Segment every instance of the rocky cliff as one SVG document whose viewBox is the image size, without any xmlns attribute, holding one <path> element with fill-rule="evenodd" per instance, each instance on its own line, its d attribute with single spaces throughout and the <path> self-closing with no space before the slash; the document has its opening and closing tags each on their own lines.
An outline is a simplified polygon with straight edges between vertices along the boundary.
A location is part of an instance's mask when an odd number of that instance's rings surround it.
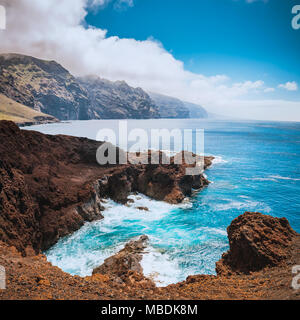
<svg viewBox="0 0 300 320">
<path fill-rule="evenodd" d="M 277 247 L 289 253 L 282 256 L 281 262 L 254 272 L 212 275 L 191 275 L 185 281 L 165 287 L 156 287 L 154 283 L 143 275 L 140 264 L 141 256 L 145 249 L 147 239 L 145 237 L 129 242 L 120 252 L 109 258 L 100 267 L 95 269 L 92 276 L 86 277 L 72 276 L 53 266 L 47 261 L 44 255 L 37 255 L 29 251 L 26 257 L 22 257 L 16 249 L 0 241 L 0 265 L 5 266 L 7 278 L 7 290 L 0 290 L 0 299 L 45 299 L 49 300 L 58 299 L 67 299 L 96 300 L 101 299 L 117 300 L 122 299 L 175 300 L 182 299 L 207 300 L 220 299 L 224 300 L 291 299 L 300 299 L 300 290 L 294 290 L 291 286 L 293 275 L 291 271 L 293 266 L 300 264 L 300 235 L 292 231 L 286 222 L 281 223 L 278 219 L 256 213 L 246 213 L 234 221 L 228 229 L 233 231 L 228 233 L 230 244 L 232 240 L 239 249 L 240 257 L 233 254 L 232 258 L 236 259 L 235 264 L 243 263 L 243 261 L 252 260 L 253 254 L 250 248 L 254 245 L 252 240 L 257 238 L 250 236 L 244 239 L 245 231 L 248 235 L 253 227 L 257 230 L 277 226 L 271 234 L 265 233 L 255 241 L 256 250 L 261 247 L 261 251 L 268 255 L 268 248 L 273 252 L 277 251 Z M 286 238 L 288 234 L 292 236 L 285 246 L 281 241 L 277 244 L 272 238 L 274 235 L 276 239 Z M 267 241 L 271 241 L 270 245 L 266 246 Z"/>
<path fill-rule="evenodd" d="M 61 120 L 89 119 L 89 113 L 88 109 L 89 103 L 87 95 L 85 91 L 78 83 L 74 77 L 63 67 L 54 61 L 48 61 L 37 59 L 33 57 L 15 54 L 2 54 L 0 57 L 0 93 L 17 102 L 41 112 L 51 115 Z"/>
<path fill-rule="evenodd" d="M 155 93 L 150 93 L 150 95 L 154 102 L 155 102 L 159 109 L 160 117 L 163 118 L 177 118 L 181 119 L 190 118 L 190 112 L 189 110 L 184 104 L 181 100 L 171 97 Z"/>
<path fill-rule="evenodd" d="M 218 274 L 248 273 L 261 270 L 267 267 L 272 267 L 277 266 L 292 256 L 292 246 L 297 234 L 291 227 L 286 218 L 276 218 L 255 212 L 247 212 L 233 220 L 227 230 L 229 240 L 230 250 L 222 255 L 222 259 L 217 263 L 216 270 Z"/>
<path fill-rule="evenodd" d="M 143 192 L 154 198 L 172 202 L 179 202 L 195 188 L 203 188 L 208 182 L 202 175 L 191 177 L 185 176 L 186 164 L 176 165 L 171 157 L 169 165 L 113 165 L 99 166 L 95 160 L 96 149 L 102 143 L 86 139 L 64 136 L 50 136 L 35 132 L 21 130 L 12 122 L 0 121 L 0 220 L 0 265 L 5 266 L 7 278 L 7 290 L 0 290 L 0 299 L 198 299 L 300 299 L 300 292 L 291 288 L 292 274 L 291 267 L 300 264 L 300 235 L 293 231 L 286 219 L 248 212 L 234 220 L 228 228 L 228 234 L 230 249 L 216 264 L 217 275 L 190 275 L 186 281 L 163 288 L 157 288 L 151 279 L 144 277 L 140 262 L 147 243 L 147 236 L 130 242 L 120 252 L 105 260 L 103 264 L 95 269 L 92 276 L 83 278 L 65 273 L 57 267 L 53 267 L 40 252 L 54 244 L 59 238 L 73 232 L 82 226 L 84 222 L 103 218 L 102 198 L 107 197 L 125 203 L 130 192 Z M 210 165 L 212 158 L 205 158 L 205 167 Z M 160 157 L 166 156 L 160 153 Z"/>
<path fill-rule="evenodd" d="M 28 56 L 16 54 L 0 54 L 0 93 L 16 102 L 29 107 L 39 112 L 42 112 L 53 116 L 60 120 L 114 119 L 141 119 L 158 118 L 160 117 L 157 106 L 150 98 L 148 94 L 140 88 L 132 88 L 123 81 L 113 82 L 95 77 L 89 77 L 77 79 L 70 72 L 54 61 L 47 61 Z"/>
<path fill-rule="evenodd" d="M 78 81 L 82 87 L 86 89 L 89 99 L 89 107 L 92 113 L 90 116 L 95 119 L 143 119 L 160 118 L 160 114 L 157 105 L 153 102 L 148 94 L 140 88 L 135 88 L 131 87 L 124 81 L 118 81 L 114 82 L 94 76 L 87 77 L 78 78 Z"/>
<path fill-rule="evenodd" d="M 209 116 L 208 112 L 201 106 L 199 105 L 187 102 L 184 102 L 184 106 L 189 110 L 190 118 L 196 119 L 201 118 L 208 118 Z"/>
<path fill-rule="evenodd" d="M 161 118 L 172 118 L 187 119 L 185 118 L 199 119 L 208 118 L 209 116 L 206 110 L 202 106 L 188 102 L 182 101 L 176 98 L 164 95 L 155 93 L 150 93 L 150 97 L 151 97 L 158 107 Z"/>
<path fill-rule="evenodd" d="M 94 76 L 75 78 L 70 72 L 54 61 L 47 61 L 28 56 L 17 54 L 0 54 L 0 94 L 16 103 L 54 117 L 60 120 L 116 119 L 144 119 L 167 118 L 188 118 L 192 115 L 200 118 L 208 116 L 202 107 L 194 105 L 191 109 L 191 104 L 187 104 L 177 99 L 153 93 L 150 95 L 140 88 L 133 88 L 124 81 L 118 81 L 114 82 Z"/>
<path fill-rule="evenodd" d="M 45 135 L 37 132 L 20 130 L 13 122 L 5 121 L 0 121 L 0 225 L 0 240 L 14 246 L 25 255 L 27 247 L 32 248 L 37 252 L 48 248 L 60 238 L 80 228 L 85 222 L 103 218 L 102 211 L 101 198 L 107 197 L 122 203 L 126 203 L 128 195 L 133 192 L 141 192 L 153 198 L 174 203 L 180 202 L 192 193 L 192 189 L 201 189 L 209 183 L 203 175 L 189 176 L 185 175 L 186 164 L 178 165 L 170 158 L 170 164 L 144 165 L 106 165 L 100 166 L 96 161 L 96 150 L 102 143 L 83 138 Z M 205 167 L 211 164 L 212 157 L 205 157 Z"/>
</svg>

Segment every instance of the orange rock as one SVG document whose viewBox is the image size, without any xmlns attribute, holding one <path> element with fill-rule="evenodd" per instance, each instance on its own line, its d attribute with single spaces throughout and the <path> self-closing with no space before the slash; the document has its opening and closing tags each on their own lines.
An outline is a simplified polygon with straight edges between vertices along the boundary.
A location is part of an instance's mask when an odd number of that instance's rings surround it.
<svg viewBox="0 0 300 320">
<path fill-rule="evenodd" d="M 90 277 L 85 278 L 92 281 L 104 282 L 108 282 L 110 279 L 108 275 L 99 274 L 95 274 Z"/>
</svg>

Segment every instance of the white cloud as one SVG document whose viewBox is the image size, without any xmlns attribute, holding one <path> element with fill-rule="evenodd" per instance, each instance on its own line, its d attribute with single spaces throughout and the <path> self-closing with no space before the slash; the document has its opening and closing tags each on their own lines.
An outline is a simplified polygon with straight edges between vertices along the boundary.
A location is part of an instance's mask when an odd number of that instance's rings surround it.
<svg viewBox="0 0 300 320">
<path fill-rule="evenodd" d="M 151 38 L 145 41 L 138 41 L 134 39 L 122 39 L 118 37 L 107 37 L 107 30 L 87 26 L 84 20 L 88 6 L 103 6 L 111 0 L 30 0 L 4 0 L 7 10 L 7 31 L 0 33 L 0 51 L 5 52 L 14 52 L 26 54 L 45 59 L 55 60 L 76 75 L 96 74 L 104 78 L 115 80 L 126 80 L 130 85 L 139 86 L 147 90 L 169 95 L 202 105 L 211 111 L 233 116 L 242 115 L 246 118 L 249 114 L 249 107 L 256 115 L 256 119 L 269 118 L 270 113 L 267 109 L 271 107 L 272 103 L 259 101 L 261 108 L 254 107 L 253 97 L 265 90 L 265 85 L 262 80 L 235 82 L 225 75 L 206 76 L 185 70 L 183 62 L 174 58 L 172 54 L 164 49 L 160 43 Z M 282 109 L 288 114 L 289 102 L 280 101 L 275 104 L 281 104 Z M 297 118 L 300 120 L 300 106 Z M 127 1 L 130 6 L 133 1 Z M 295 119 L 294 115 L 290 117 Z"/>
<path fill-rule="evenodd" d="M 111 1 L 109 0 L 89 0 L 89 6 L 102 6 L 108 3 L 109 2 Z"/>
<path fill-rule="evenodd" d="M 294 81 L 290 82 L 286 82 L 285 84 L 282 84 L 278 85 L 278 88 L 287 89 L 285 90 L 292 91 L 297 91 L 298 89 L 298 84 Z"/>
<path fill-rule="evenodd" d="M 97 7 L 103 7 L 108 4 L 112 2 L 114 2 L 114 3 L 113 7 L 117 10 L 123 10 L 129 7 L 133 7 L 134 5 L 134 0 L 87 0 L 87 6 L 90 7 L 94 8 Z"/>
<path fill-rule="evenodd" d="M 121 8 L 121 9 L 127 6 L 129 7 L 133 7 L 134 5 L 134 0 L 117 0 L 115 3 L 115 8 Z"/>
<path fill-rule="evenodd" d="M 264 91 L 266 93 L 275 92 L 275 88 L 269 87 L 271 88 L 265 88 Z"/>
</svg>

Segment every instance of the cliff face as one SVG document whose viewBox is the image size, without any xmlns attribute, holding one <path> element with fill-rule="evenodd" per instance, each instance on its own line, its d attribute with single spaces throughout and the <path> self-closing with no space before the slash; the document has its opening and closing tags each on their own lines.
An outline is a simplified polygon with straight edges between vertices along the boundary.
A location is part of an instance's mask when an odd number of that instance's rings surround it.
<svg viewBox="0 0 300 320">
<path fill-rule="evenodd" d="M 8 281 L 6 290 L 0 290 L 0 299 L 104 299 L 275 299 L 300 299 L 300 292 L 291 288 L 292 274 L 292 266 L 300 264 L 300 235 L 293 230 L 285 218 L 276 218 L 258 213 L 247 212 L 235 219 L 227 229 L 230 248 L 216 264 L 217 276 L 203 275 L 189 276 L 186 281 L 163 288 L 157 288 L 151 279 L 146 278 L 143 274 L 140 262 L 145 249 L 147 238 L 143 237 L 136 241 L 129 242 L 120 252 L 106 260 L 102 265 L 95 269 L 91 277 L 82 278 L 64 273 L 58 267 L 53 267 L 40 252 L 50 247 L 60 238 L 79 229 L 85 222 L 103 218 L 101 198 L 108 197 L 125 204 L 129 194 L 136 191 L 144 193 L 156 199 L 177 203 L 192 192 L 192 188 L 202 189 L 209 182 L 202 176 L 185 176 L 186 164 L 176 165 L 172 157 L 169 165 L 127 165 L 99 166 L 95 160 L 96 151 L 101 142 L 76 137 L 44 135 L 38 132 L 22 131 L 12 122 L 0 121 L 0 265 L 5 267 Z M 205 168 L 211 164 L 212 157 L 205 157 Z"/>
<path fill-rule="evenodd" d="M 149 95 L 140 88 L 133 88 L 129 86 L 123 81 L 113 82 L 95 77 L 90 77 L 77 79 L 59 64 L 54 61 L 47 61 L 27 56 L 15 54 L 2 54 L 0 57 L 0 93 L 16 102 L 34 109 L 39 112 L 42 112 L 53 116 L 60 120 L 116 119 L 139 119 L 160 118 L 157 106 L 150 98 Z"/>
<path fill-rule="evenodd" d="M 0 93 L 17 102 L 41 112 L 51 115 L 61 120 L 89 119 L 88 104 L 88 99 L 85 90 L 81 87 L 73 76 L 65 69 L 54 61 L 46 61 L 27 56 L 15 54 L 2 54 L 0 57 Z"/>
<path fill-rule="evenodd" d="M 160 116 L 157 106 L 151 99 L 147 93 L 140 88 L 136 88 L 130 87 L 125 81 L 118 81 L 114 82 L 93 76 L 88 77 L 83 77 L 78 79 L 80 85 L 86 89 L 89 99 L 92 112 L 91 118 L 106 119 L 142 119 L 159 118 Z"/>
<path fill-rule="evenodd" d="M 207 113 L 202 107 L 182 102 L 178 99 L 153 93 L 149 95 L 142 88 L 133 88 L 123 81 L 114 82 L 94 76 L 75 78 L 70 72 L 54 61 L 47 61 L 28 56 L 17 54 L 0 54 L 0 94 L 14 102 L 54 117 L 60 120 L 116 119 L 145 119 L 168 118 L 188 118 L 193 117 L 200 118 L 207 117 Z M 14 116 L 19 116 L 18 112 Z"/>
<path fill-rule="evenodd" d="M 179 99 L 172 97 L 155 93 L 150 93 L 150 97 L 151 97 L 158 107 L 161 118 L 174 118 L 185 119 L 189 118 L 196 119 L 208 118 L 209 116 L 206 110 L 202 106 L 195 104 L 179 100 Z"/>
<path fill-rule="evenodd" d="M 209 115 L 205 109 L 202 106 L 195 104 L 187 102 L 184 102 L 184 106 L 189 110 L 190 118 L 196 119 L 201 118 L 208 118 L 209 116 Z"/>
<path fill-rule="evenodd" d="M 16 246 L 24 255 L 27 247 L 31 247 L 37 252 L 48 248 L 60 238 L 80 228 L 84 222 L 102 218 L 101 198 L 109 197 L 114 200 L 125 203 L 130 192 L 140 192 L 156 199 L 176 203 L 181 201 L 192 192 L 192 188 L 200 189 L 209 184 L 203 175 L 193 176 L 185 176 L 186 164 L 152 165 L 108 165 L 100 166 L 96 161 L 96 150 L 102 143 L 83 138 L 44 135 L 37 132 L 20 130 L 13 122 L 0 121 L 0 220 L 0 241 Z M 205 160 L 206 166 L 210 165 L 212 158 L 208 156 Z"/>
<path fill-rule="evenodd" d="M 181 119 L 190 118 L 190 112 L 189 110 L 184 104 L 181 100 L 171 97 L 155 93 L 150 93 L 151 97 L 158 107 L 161 118 L 177 118 Z"/>
<path fill-rule="evenodd" d="M 0 171 L 0 210 L 1 214 L 0 239 L 16 247 L 24 253 L 27 246 L 33 247 L 37 252 L 53 244 L 60 237 L 78 229 L 87 220 L 91 220 L 102 217 L 96 200 L 97 192 L 94 182 L 103 169 L 94 164 L 95 169 L 88 169 L 89 164 L 95 163 L 95 151 L 99 143 L 94 142 L 86 143 L 84 139 L 64 137 L 60 136 L 56 137 L 47 136 L 34 132 L 20 130 L 13 122 L 1 121 L 0 126 Z M 90 203 L 90 212 L 81 209 L 86 203 Z"/>
</svg>

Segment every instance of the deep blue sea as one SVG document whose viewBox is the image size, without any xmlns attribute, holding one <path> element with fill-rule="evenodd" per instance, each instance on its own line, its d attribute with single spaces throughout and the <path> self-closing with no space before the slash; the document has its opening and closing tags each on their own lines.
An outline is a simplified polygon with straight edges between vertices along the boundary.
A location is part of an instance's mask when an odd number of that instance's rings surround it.
<svg viewBox="0 0 300 320">
<path fill-rule="evenodd" d="M 284 122 L 190 120 L 128 120 L 128 127 L 147 129 L 156 128 L 205 129 L 205 154 L 217 157 L 213 164 L 205 173 L 212 183 L 205 189 L 197 193 L 180 205 L 172 205 L 152 200 L 142 195 L 130 196 L 136 201 L 129 207 L 119 205 L 110 200 L 105 205 L 104 220 L 85 224 L 81 229 L 72 235 L 60 240 L 56 245 L 46 252 L 48 260 L 70 274 L 90 275 L 94 267 L 98 266 L 109 256 L 121 249 L 127 241 L 145 233 L 150 239 L 149 249 L 142 262 L 145 274 L 152 277 L 160 286 L 184 280 L 189 275 L 202 273 L 207 274 L 215 274 L 215 263 L 228 248 L 226 228 L 234 218 L 246 211 L 257 211 L 277 217 L 286 217 L 294 229 L 300 233 L 300 123 Z M 50 134 L 65 134 L 95 139 L 98 130 L 102 128 L 118 128 L 118 121 L 110 120 L 92 120 L 35 126 L 26 128 Z M 149 208 L 150 212 L 140 211 L 134 207 L 145 206 Z"/>
</svg>

